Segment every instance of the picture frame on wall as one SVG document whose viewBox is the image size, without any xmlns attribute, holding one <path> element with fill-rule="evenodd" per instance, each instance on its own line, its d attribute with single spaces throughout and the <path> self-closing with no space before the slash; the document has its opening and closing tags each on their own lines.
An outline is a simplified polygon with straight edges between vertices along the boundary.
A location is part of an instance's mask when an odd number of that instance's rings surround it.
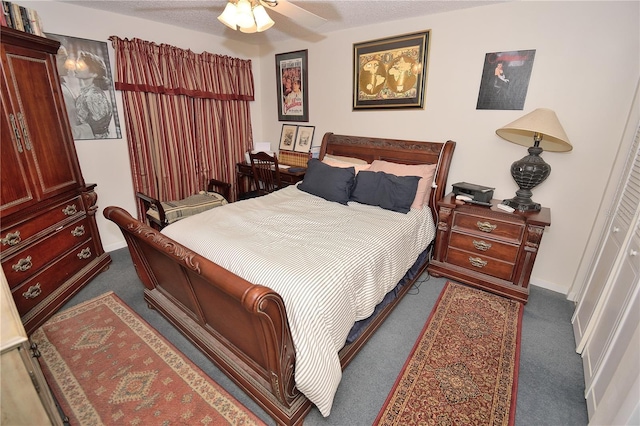
<svg viewBox="0 0 640 426">
<path fill-rule="evenodd" d="M 483 110 L 523 110 L 535 56 L 536 50 L 521 50 L 519 51 L 491 52 L 485 55 L 483 70 L 476 109 Z"/>
<path fill-rule="evenodd" d="M 309 122 L 309 116 L 308 67 L 308 50 L 301 50 L 299 51 L 290 52 L 275 55 L 278 105 L 278 120 L 282 121 Z"/>
<path fill-rule="evenodd" d="M 315 126 L 298 126 L 294 151 L 304 153 L 309 153 L 313 143 L 313 137 L 315 129 Z"/>
<path fill-rule="evenodd" d="M 45 33 L 47 38 L 55 40 L 61 43 L 56 56 L 61 88 L 74 140 L 109 139 L 118 139 L 122 138 L 116 102 L 115 92 L 108 53 L 108 47 L 106 42 L 97 41 L 68 36 L 49 33 Z"/>
<path fill-rule="evenodd" d="M 353 62 L 354 66 L 353 87 L 353 110 L 371 109 L 424 108 L 430 37 L 430 30 L 420 32 L 353 44 Z"/>
<path fill-rule="evenodd" d="M 280 150 L 290 151 L 294 151 L 295 144 L 297 131 L 298 127 L 297 125 L 283 124 L 281 134 L 279 146 Z"/>
</svg>

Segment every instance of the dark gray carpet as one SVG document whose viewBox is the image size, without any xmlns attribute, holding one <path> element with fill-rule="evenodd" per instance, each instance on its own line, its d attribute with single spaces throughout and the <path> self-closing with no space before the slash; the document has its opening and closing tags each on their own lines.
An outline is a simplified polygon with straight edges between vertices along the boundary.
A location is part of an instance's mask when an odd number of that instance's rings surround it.
<svg viewBox="0 0 640 426">
<path fill-rule="evenodd" d="M 584 382 L 581 358 L 575 351 L 573 333 L 570 321 L 574 304 L 567 301 L 564 295 L 534 286 L 524 312 L 516 417 L 516 425 L 586 425 L 588 421 L 584 392 Z M 416 288 L 412 289 L 370 341 L 345 371 L 329 417 L 324 419 L 315 407 L 305 419 L 304 426 L 323 425 L 371 425 L 375 419 L 409 354 L 445 283 L 446 279 L 429 277 L 426 273 Z M 110 291 L 114 292 L 212 378 L 268 424 L 276 424 L 266 414 L 174 328 L 156 312 L 147 308 L 142 296 L 143 287 L 137 277 L 127 249 L 110 252 L 113 262 L 109 270 L 101 274 L 75 296 L 63 309 Z"/>
</svg>

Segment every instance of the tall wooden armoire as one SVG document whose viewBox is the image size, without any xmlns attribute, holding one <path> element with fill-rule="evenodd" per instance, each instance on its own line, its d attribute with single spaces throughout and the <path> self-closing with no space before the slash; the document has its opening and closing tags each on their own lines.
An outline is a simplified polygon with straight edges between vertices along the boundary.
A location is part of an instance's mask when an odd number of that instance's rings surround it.
<svg viewBox="0 0 640 426">
<path fill-rule="evenodd" d="M 111 259 L 102 247 L 95 219 L 97 195 L 94 191 L 95 185 L 86 185 L 82 176 L 60 86 L 55 57 L 60 42 L 4 27 L 0 27 L 1 57 L 0 93 L 1 99 L 0 176 L 0 259 L 19 313 L 26 330 L 29 335 L 94 277 L 109 266 Z"/>
</svg>

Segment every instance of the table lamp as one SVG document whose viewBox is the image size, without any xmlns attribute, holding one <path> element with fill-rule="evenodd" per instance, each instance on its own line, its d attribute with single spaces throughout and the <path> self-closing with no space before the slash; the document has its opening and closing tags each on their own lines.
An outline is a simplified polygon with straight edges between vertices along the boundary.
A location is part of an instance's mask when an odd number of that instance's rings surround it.
<svg viewBox="0 0 640 426">
<path fill-rule="evenodd" d="M 511 164 L 511 175 L 519 187 L 514 198 L 504 200 L 503 204 L 520 211 L 537 211 L 541 209 L 541 205 L 531 200 L 532 189 L 545 180 L 551 172 L 551 168 L 539 155 L 544 151 L 561 152 L 572 151 L 572 146 L 554 111 L 544 108 L 539 108 L 496 130 L 496 134 L 506 140 L 524 146 L 529 146 L 528 151 L 529 155 Z"/>
</svg>

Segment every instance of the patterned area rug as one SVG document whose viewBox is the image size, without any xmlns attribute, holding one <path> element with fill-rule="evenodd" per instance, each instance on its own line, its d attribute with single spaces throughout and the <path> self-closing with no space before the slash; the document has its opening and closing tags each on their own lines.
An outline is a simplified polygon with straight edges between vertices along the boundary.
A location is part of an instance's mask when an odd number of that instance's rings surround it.
<svg viewBox="0 0 640 426">
<path fill-rule="evenodd" d="M 464 424 L 487 425 L 514 425 L 523 307 L 522 303 L 448 281 L 438 301 L 374 424 L 381 425 L 455 425 Z"/>
<path fill-rule="evenodd" d="M 57 314 L 32 334 L 32 340 L 41 352 L 40 363 L 51 388 L 72 425 L 89 425 L 112 424 L 143 425 L 195 424 L 200 425 L 265 425 L 260 420 L 212 380 L 119 299 L 114 293 L 110 292 Z"/>
</svg>

